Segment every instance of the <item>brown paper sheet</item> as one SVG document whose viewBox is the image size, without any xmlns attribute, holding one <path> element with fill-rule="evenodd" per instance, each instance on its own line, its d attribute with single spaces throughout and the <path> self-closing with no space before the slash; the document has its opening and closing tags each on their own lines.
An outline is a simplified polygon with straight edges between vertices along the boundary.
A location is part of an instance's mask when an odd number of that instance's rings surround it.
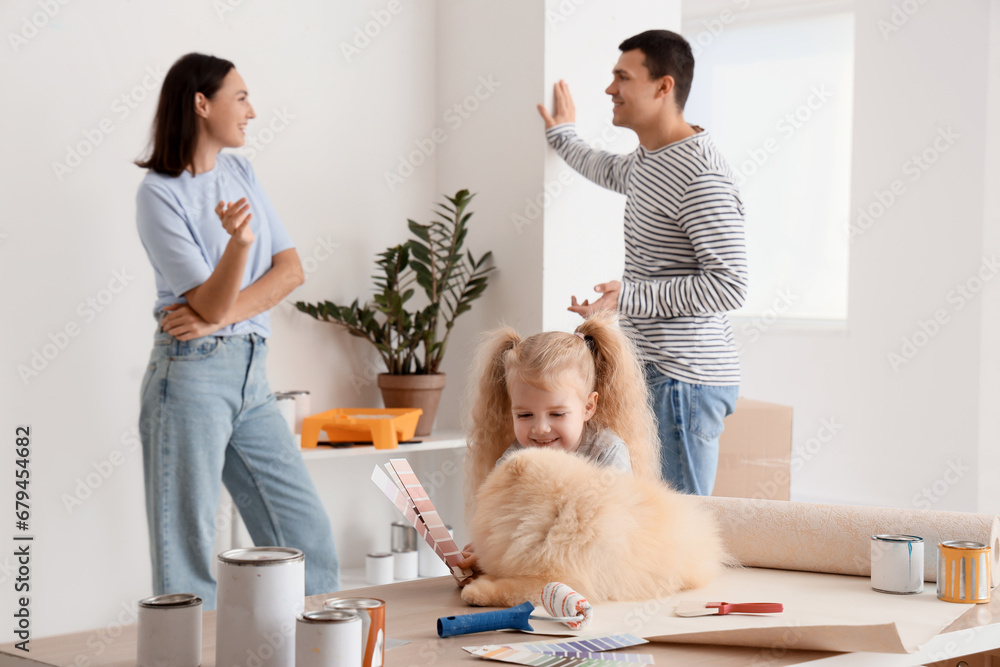
<svg viewBox="0 0 1000 667">
<path fill-rule="evenodd" d="M 670 598 L 637 602 L 614 602 L 595 605 L 592 622 L 585 630 L 574 632 L 559 623 L 531 621 L 538 634 L 574 635 L 630 633 L 654 641 L 760 647 L 762 658 L 787 649 L 887 653 L 906 653 L 915 651 L 966 612 L 971 606 L 938 601 L 933 586 L 916 595 L 890 595 L 872 591 L 869 578 L 820 573 L 750 568 L 729 569 L 704 588 L 685 591 Z M 679 603 L 691 601 L 758 602 L 782 602 L 785 611 L 777 614 L 738 614 L 684 618 L 673 613 Z"/>
<path fill-rule="evenodd" d="M 700 500 L 717 514 L 728 551 L 744 566 L 865 576 L 871 575 L 871 534 L 903 534 L 919 536 L 924 539 L 924 581 L 936 582 L 937 543 L 950 540 L 971 540 L 991 546 L 991 579 L 993 588 L 1000 583 L 1000 516 L 986 514 L 827 504 L 721 497 L 705 497 Z"/>
</svg>

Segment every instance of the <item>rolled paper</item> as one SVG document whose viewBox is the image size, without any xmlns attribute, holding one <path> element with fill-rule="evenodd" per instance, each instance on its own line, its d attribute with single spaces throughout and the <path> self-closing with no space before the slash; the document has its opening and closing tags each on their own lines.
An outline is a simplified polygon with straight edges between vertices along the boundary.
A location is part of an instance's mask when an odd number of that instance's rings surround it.
<svg viewBox="0 0 1000 667">
<path fill-rule="evenodd" d="M 871 536 L 878 534 L 902 534 L 922 537 L 929 550 L 924 559 L 924 581 L 937 582 L 936 549 L 938 543 L 956 540 L 976 541 L 990 546 L 991 586 L 1000 585 L 1000 517 L 993 514 L 793 502 L 788 501 L 719 497 L 702 497 L 699 501 L 716 513 L 727 551 L 744 566 L 864 576 L 871 575 Z"/>
<path fill-rule="evenodd" d="M 585 598 L 567 585 L 559 582 L 551 582 L 546 585 L 543 592 L 542 600 L 543 608 L 553 617 L 565 617 L 582 616 L 581 620 L 564 622 L 567 626 L 574 630 L 582 629 L 588 625 L 592 617 L 592 607 Z"/>
</svg>

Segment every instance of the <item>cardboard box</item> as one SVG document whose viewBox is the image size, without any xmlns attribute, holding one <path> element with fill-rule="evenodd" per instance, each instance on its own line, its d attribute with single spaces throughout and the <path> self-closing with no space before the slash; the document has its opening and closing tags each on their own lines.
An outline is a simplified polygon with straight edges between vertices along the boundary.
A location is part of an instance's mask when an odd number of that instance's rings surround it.
<svg viewBox="0 0 1000 667">
<path fill-rule="evenodd" d="M 788 500 L 790 487 L 790 459 L 792 435 L 792 407 L 740 397 L 737 401 L 735 411 L 724 421 L 724 431 L 720 438 L 719 460 L 713 495 L 718 496 Z"/>
</svg>

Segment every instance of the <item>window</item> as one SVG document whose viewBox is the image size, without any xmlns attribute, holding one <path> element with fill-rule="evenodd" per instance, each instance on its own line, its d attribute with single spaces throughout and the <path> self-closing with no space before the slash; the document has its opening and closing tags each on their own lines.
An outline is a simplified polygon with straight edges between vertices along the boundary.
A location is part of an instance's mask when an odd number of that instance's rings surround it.
<svg viewBox="0 0 1000 667">
<path fill-rule="evenodd" d="M 706 127 L 729 162 L 745 203 L 750 287 L 745 307 L 733 315 L 756 318 L 764 316 L 795 320 L 846 320 L 847 314 L 850 181 L 853 81 L 853 12 L 793 14 L 772 9 L 766 16 L 743 15 L 736 2 L 713 15 L 685 16 L 684 33 L 692 45 L 696 60 L 694 83 L 684 114 L 688 122 Z"/>
</svg>

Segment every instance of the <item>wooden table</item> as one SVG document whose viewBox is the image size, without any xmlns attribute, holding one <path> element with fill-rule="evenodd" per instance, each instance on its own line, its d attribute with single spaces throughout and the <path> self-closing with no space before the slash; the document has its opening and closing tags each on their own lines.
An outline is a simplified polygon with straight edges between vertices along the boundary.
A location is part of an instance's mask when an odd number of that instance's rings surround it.
<svg viewBox="0 0 1000 667">
<path fill-rule="evenodd" d="M 925 664 L 948 657 L 966 655 L 1000 647 L 1000 595 L 995 594 L 990 605 L 974 606 L 920 653 L 907 655 L 842 653 L 791 650 L 783 647 L 753 648 L 655 643 L 624 649 L 625 652 L 654 654 L 658 665 L 710 665 L 714 667 L 777 667 L 807 663 L 815 667 L 831 665 L 877 665 L 881 667 L 903 667 Z M 465 645 L 511 642 L 512 634 L 496 632 L 440 639 L 436 634 L 436 619 L 441 616 L 474 612 L 460 598 L 452 579 L 448 576 L 354 590 L 346 594 L 352 597 L 373 597 L 387 601 L 387 637 L 410 642 L 386 652 L 386 664 L 390 667 L 430 667 L 434 665 L 501 665 L 473 657 L 460 648 Z M 64 667 L 132 667 L 136 659 L 136 624 L 32 640 L 28 654 L 15 650 L 13 644 L 0 645 L 0 666 L 37 667 L 48 665 Z M 215 667 L 215 613 L 204 613 L 203 634 L 203 667 Z M 306 610 L 322 609 L 323 601 L 339 594 L 328 594 L 306 598 Z M 527 635 L 518 635 L 516 641 L 531 641 Z"/>
</svg>

